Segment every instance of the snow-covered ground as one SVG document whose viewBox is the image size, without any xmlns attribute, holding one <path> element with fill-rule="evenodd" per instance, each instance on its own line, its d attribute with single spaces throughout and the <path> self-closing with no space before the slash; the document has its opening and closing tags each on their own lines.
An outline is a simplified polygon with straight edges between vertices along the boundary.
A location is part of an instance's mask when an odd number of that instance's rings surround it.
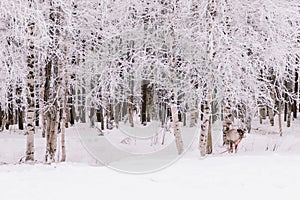
<svg viewBox="0 0 300 200">
<path fill-rule="evenodd" d="M 297 190 L 300 184 L 300 132 L 300 121 L 295 121 L 292 128 L 284 128 L 284 137 L 278 137 L 277 127 L 269 127 L 265 121 L 263 125 L 254 122 L 252 133 L 242 140 L 237 154 L 219 153 L 224 150 L 219 141 L 215 142 L 214 149 L 214 154 L 201 159 L 197 147 L 197 138 L 183 157 L 165 168 L 152 173 L 135 175 L 123 173 L 104 166 L 100 163 L 105 161 L 108 165 L 118 170 L 126 169 L 130 172 L 136 171 L 141 172 L 146 171 L 153 167 L 159 168 L 176 159 L 176 149 L 172 137 L 166 133 L 165 142 L 168 147 L 161 148 L 162 136 L 159 129 L 154 133 L 154 137 L 148 137 L 146 130 L 141 138 L 137 137 L 130 142 L 124 142 L 124 138 L 128 138 L 126 127 L 118 131 L 106 132 L 100 137 L 98 131 L 79 124 L 78 129 L 74 127 L 67 129 L 67 149 L 68 163 L 57 163 L 49 165 L 41 164 L 30 165 L 26 164 L 17 164 L 24 154 L 25 148 L 25 138 L 24 133 L 13 130 L 6 132 L 0 133 L 0 177 L 1 199 L 15 200 L 56 199 L 122 199 L 200 199 L 204 198 L 217 199 L 298 199 L 299 195 Z M 44 139 L 37 133 L 36 138 L 36 159 L 42 162 L 45 148 Z M 147 151 L 156 150 L 161 153 L 156 156 L 153 152 L 140 155 L 131 154 L 133 149 L 138 151 L 144 144 L 148 144 Z M 186 137 L 185 132 L 192 136 L 195 130 L 183 130 L 183 141 L 189 142 L 194 137 Z M 150 143 L 145 142 L 148 138 Z"/>
<path fill-rule="evenodd" d="M 300 172 L 299 168 L 300 164 L 300 157 L 295 155 L 289 156 L 274 155 L 252 156 L 240 156 L 240 155 L 221 157 L 212 157 L 205 159 L 198 159 L 192 156 L 188 156 L 180 160 L 165 170 L 150 174 L 134 175 L 120 173 L 105 167 L 95 167 L 85 164 L 77 164 L 71 163 L 47 165 L 4 165 L 0 166 L 0 185 L 1 191 L 0 195 L 1 199 L 10 200 L 36 200 L 71 199 L 75 200 L 92 199 L 189 199 L 299 199 Z"/>
</svg>

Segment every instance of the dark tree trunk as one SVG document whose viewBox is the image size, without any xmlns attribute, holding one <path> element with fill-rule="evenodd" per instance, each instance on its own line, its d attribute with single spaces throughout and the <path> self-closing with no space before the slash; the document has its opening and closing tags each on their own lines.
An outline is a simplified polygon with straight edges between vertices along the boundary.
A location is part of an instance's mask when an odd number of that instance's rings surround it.
<svg viewBox="0 0 300 200">
<path fill-rule="evenodd" d="M 86 91 L 83 85 L 82 90 L 81 105 L 81 111 L 80 120 L 82 123 L 86 123 L 86 113 L 85 102 L 86 104 L 85 99 Z"/>
<path fill-rule="evenodd" d="M 128 112 L 129 122 L 131 127 L 134 127 L 133 114 L 134 116 L 134 107 L 133 103 L 134 99 L 133 95 L 130 95 L 129 99 L 130 103 L 129 101 Z"/>
<path fill-rule="evenodd" d="M 75 122 L 75 116 L 76 116 L 74 104 L 75 101 L 73 99 L 75 96 L 75 91 L 71 85 L 71 95 L 68 99 L 69 109 L 69 121 L 71 126 L 74 126 Z"/>
<path fill-rule="evenodd" d="M 200 108 L 201 112 L 200 116 L 200 120 L 203 121 L 203 115 L 204 109 L 204 105 L 205 104 L 201 103 Z"/>
<path fill-rule="evenodd" d="M 187 118 L 186 113 L 183 113 L 183 126 L 187 126 Z"/>
<path fill-rule="evenodd" d="M 35 104 L 36 102 L 35 106 L 36 104 L 35 111 L 35 126 L 39 127 L 39 108 L 40 110 L 39 101 L 39 96 L 37 99 L 36 97 Z"/>
<path fill-rule="evenodd" d="M 81 90 L 77 88 L 76 87 L 77 93 L 76 98 L 77 104 L 77 106 L 78 104 L 77 109 L 75 117 L 76 122 L 78 122 L 79 119 L 81 115 L 82 110 L 81 103 L 82 102 L 81 99 L 82 98 L 81 95 Z"/>
<path fill-rule="evenodd" d="M 288 108 L 288 101 L 287 103 L 288 99 L 287 94 L 285 94 L 285 98 L 284 109 L 284 122 L 288 121 L 287 120 Z"/>
<path fill-rule="evenodd" d="M 14 117 L 13 114 L 13 107 L 12 103 L 9 103 L 8 108 L 8 113 L 6 122 L 5 126 L 6 130 L 9 130 L 9 126 L 12 125 L 13 125 L 13 120 L 14 122 L 13 117 Z"/>
<path fill-rule="evenodd" d="M 298 112 L 297 106 L 297 102 L 295 99 L 292 106 L 292 108 L 293 112 L 292 110 L 293 114 L 293 118 L 296 119 L 297 117 L 297 110 Z"/>
<path fill-rule="evenodd" d="M 95 125 L 94 121 L 95 123 L 94 119 L 95 111 L 93 103 L 90 109 L 90 117 L 89 115 L 90 121 L 90 126 L 93 128 Z"/>
<path fill-rule="evenodd" d="M 100 106 L 98 110 L 97 108 L 96 115 L 97 122 L 100 122 L 101 124 L 101 130 L 104 130 L 104 121 L 103 112 L 103 108 Z"/>
<path fill-rule="evenodd" d="M 154 89 L 152 85 L 151 87 L 148 83 L 147 90 L 147 106 L 146 110 L 147 114 L 147 122 L 151 122 L 150 121 L 155 119 L 155 118 L 157 119 L 155 115 L 154 102 Z"/>
<path fill-rule="evenodd" d="M 159 118 L 161 123 L 161 127 L 164 127 L 165 123 L 165 104 L 164 103 L 160 103 L 159 106 Z"/>
<path fill-rule="evenodd" d="M 133 97 L 134 93 L 134 81 L 132 80 L 133 78 L 131 74 L 130 77 L 131 80 L 129 82 L 129 86 L 131 94 L 129 96 L 128 112 L 128 116 L 129 122 L 131 127 L 134 127 L 134 95 Z"/>
<path fill-rule="evenodd" d="M 142 99 L 141 114 L 141 123 L 144 125 L 148 124 L 147 123 L 147 89 L 148 85 L 144 79 L 142 82 L 141 91 L 142 89 Z"/>
<path fill-rule="evenodd" d="M 20 86 L 21 84 L 19 80 L 17 80 L 18 84 L 17 82 L 16 91 L 16 105 L 17 109 L 15 111 L 15 120 L 18 124 L 18 129 L 20 130 L 24 130 L 23 121 L 24 121 L 23 119 L 24 115 L 23 117 L 23 113 L 22 96 L 21 98 L 22 92 L 22 87 Z"/>
<path fill-rule="evenodd" d="M 169 106 L 166 106 L 167 118 L 168 119 L 172 119 L 171 116 L 172 116 L 171 109 Z"/>
<path fill-rule="evenodd" d="M 119 127 L 120 113 L 121 108 L 121 104 L 120 103 L 116 103 L 115 105 L 114 114 L 114 119 L 117 129 Z"/>
<path fill-rule="evenodd" d="M 287 104 L 287 127 L 290 127 L 291 125 L 291 117 L 292 105 L 289 101 Z"/>
<path fill-rule="evenodd" d="M 17 113 L 18 119 L 18 126 L 19 130 L 24 130 L 23 119 L 23 110 L 20 108 L 19 107 L 17 111 L 18 115 Z"/>
<path fill-rule="evenodd" d="M 46 106 L 50 96 L 50 84 L 52 69 L 52 61 L 50 61 L 46 64 L 45 69 L 45 79 L 44 92 L 44 96 L 42 97 L 44 100 L 43 107 Z M 42 137 L 45 138 L 46 136 L 47 127 L 50 122 L 47 120 L 51 119 L 47 117 L 45 111 L 42 111 L 43 119 L 43 124 Z M 47 133 L 48 135 L 48 132 Z"/>
<path fill-rule="evenodd" d="M 69 119 L 70 115 L 69 117 L 70 113 L 69 115 L 69 110 L 67 106 L 67 104 L 64 111 L 66 116 L 65 117 L 65 128 L 69 128 Z"/>
<path fill-rule="evenodd" d="M 74 116 L 75 110 L 75 109 L 73 105 L 72 105 L 69 112 L 69 117 L 70 125 L 73 126 L 74 126 L 75 122 L 75 116 L 74 118 L 75 114 Z"/>
<path fill-rule="evenodd" d="M 262 121 L 266 119 L 266 108 L 267 107 L 263 106 L 262 107 L 261 106 L 259 110 L 260 114 L 260 124 L 261 124 L 264 122 Z"/>
<path fill-rule="evenodd" d="M 182 112 L 180 110 L 178 113 L 178 118 L 179 122 L 182 122 Z"/>
<path fill-rule="evenodd" d="M 297 71 L 295 73 L 295 79 L 294 92 L 297 97 L 298 95 L 298 90 L 299 84 L 298 86 L 299 82 L 298 84 L 299 75 Z M 297 111 L 298 113 L 297 104 L 297 100 L 294 100 L 293 103 L 293 109 L 292 107 L 293 111 L 293 118 L 295 118 L 296 120 L 297 116 Z"/>
<path fill-rule="evenodd" d="M 57 109 L 59 109 L 59 113 L 58 117 L 59 115 L 57 122 L 58 120 L 58 125 L 57 123 L 58 129 L 58 133 L 61 133 L 61 123 L 63 112 L 63 108 L 59 108 L 61 107 L 59 105 Z"/>
<path fill-rule="evenodd" d="M 122 106 L 121 111 L 121 119 L 120 119 L 122 122 L 125 118 L 127 114 L 128 107 L 128 103 L 127 102 L 123 102 L 121 108 Z"/>
<path fill-rule="evenodd" d="M 4 118 L 5 114 L 5 113 L 2 109 L 0 105 L 0 131 L 3 131 L 4 127 L 4 122 L 5 124 L 4 120 L 5 116 Z"/>
</svg>

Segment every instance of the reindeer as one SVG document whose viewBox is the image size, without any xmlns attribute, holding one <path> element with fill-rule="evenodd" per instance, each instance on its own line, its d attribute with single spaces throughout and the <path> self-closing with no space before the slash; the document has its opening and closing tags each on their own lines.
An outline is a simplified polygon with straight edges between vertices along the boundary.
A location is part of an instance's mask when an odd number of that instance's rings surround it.
<svg viewBox="0 0 300 200">
<path fill-rule="evenodd" d="M 229 148 L 228 151 L 229 153 L 233 153 L 233 146 L 234 144 L 235 152 L 236 154 L 237 150 L 238 144 L 243 137 L 244 139 L 244 136 L 245 130 L 239 129 L 230 129 L 226 134 L 226 140 L 229 144 Z"/>
</svg>

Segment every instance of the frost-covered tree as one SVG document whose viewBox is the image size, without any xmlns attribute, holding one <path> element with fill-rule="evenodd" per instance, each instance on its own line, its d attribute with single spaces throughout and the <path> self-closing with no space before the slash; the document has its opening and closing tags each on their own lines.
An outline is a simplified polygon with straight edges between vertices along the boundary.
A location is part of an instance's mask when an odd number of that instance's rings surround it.
<svg viewBox="0 0 300 200">
<path fill-rule="evenodd" d="M 3 47 L 0 51 L 1 66 L 0 91 L 0 125 L 1 129 L 18 123 L 21 130 L 24 121 L 30 130 L 28 137 L 28 155 L 33 153 L 33 134 L 34 126 L 40 126 L 47 141 L 46 160 L 51 162 L 57 159 L 57 137 L 61 130 L 62 161 L 66 158 L 64 138 L 65 127 L 80 122 L 84 123 L 88 121 L 92 127 L 99 121 L 102 129 L 111 129 L 127 122 L 133 127 L 138 124 L 159 123 L 164 129 L 171 122 L 179 153 L 183 152 L 180 127 L 186 125 L 193 127 L 201 123 L 200 147 L 202 156 L 212 152 L 211 134 L 215 123 L 223 120 L 223 135 L 231 128 L 246 128 L 250 131 L 252 117 L 259 117 L 263 120 L 268 117 L 272 126 L 276 115 L 282 116 L 288 126 L 292 126 L 292 117 L 297 117 L 299 98 L 299 14 L 299 2 L 295 0 L 251 1 L 229 0 L 158 0 L 150 1 L 125 0 L 91 1 L 77 0 L 35 0 L 21 1 L 0 1 L 0 43 Z M 279 127 L 283 124 L 279 116 Z"/>
<path fill-rule="evenodd" d="M 30 17 L 28 21 L 28 30 L 27 28 L 28 36 L 28 57 L 27 63 L 28 61 L 27 68 L 28 66 L 27 73 L 27 84 L 28 88 L 27 95 L 27 106 L 28 104 L 27 113 L 27 142 L 26 157 L 26 161 L 34 161 L 34 135 L 35 131 L 34 124 L 34 111 L 35 107 L 34 100 L 34 83 L 35 75 L 34 77 L 35 63 L 35 50 L 34 41 L 33 37 L 35 32 L 35 24 L 34 19 Z M 35 3 L 30 0 L 28 5 L 29 9 L 32 9 L 35 5 L 33 4 Z"/>
</svg>

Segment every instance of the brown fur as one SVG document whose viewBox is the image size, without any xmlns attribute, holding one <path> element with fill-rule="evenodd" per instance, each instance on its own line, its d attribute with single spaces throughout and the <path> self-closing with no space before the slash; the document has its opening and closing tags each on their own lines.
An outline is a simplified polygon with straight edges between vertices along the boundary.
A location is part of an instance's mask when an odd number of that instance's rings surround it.
<svg viewBox="0 0 300 200">
<path fill-rule="evenodd" d="M 237 150 L 238 144 L 237 144 L 239 140 L 241 140 L 244 136 L 245 131 L 241 129 L 232 129 L 228 131 L 226 135 L 226 140 L 229 144 L 229 148 L 231 153 L 233 152 L 233 146 L 235 146 L 234 149 L 235 147 L 235 152 L 237 152 Z"/>
</svg>

